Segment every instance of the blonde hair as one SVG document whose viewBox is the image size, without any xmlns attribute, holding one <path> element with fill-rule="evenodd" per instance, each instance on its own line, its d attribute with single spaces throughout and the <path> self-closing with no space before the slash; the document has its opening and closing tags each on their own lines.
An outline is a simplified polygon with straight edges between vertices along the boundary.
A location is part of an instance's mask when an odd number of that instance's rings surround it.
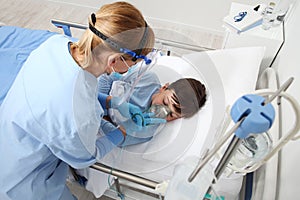
<svg viewBox="0 0 300 200">
<path fill-rule="evenodd" d="M 132 5 L 126 2 L 115 2 L 115 3 L 103 5 L 96 13 L 96 21 L 94 25 L 92 22 L 91 16 L 88 23 L 93 24 L 95 28 L 105 35 L 111 40 L 117 43 L 122 47 L 135 51 L 142 47 L 141 55 L 147 55 L 151 51 L 154 45 L 154 34 L 152 29 L 148 25 L 147 30 L 145 37 L 144 45 L 140 47 L 141 40 L 143 39 L 144 32 L 147 25 L 145 20 L 140 11 Z M 107 43 L 92 32 L 91 30 L 87 29 L 81 38 L 77 43 L 79 50 L 80 54 L 84 55 L 83 68 L 90 65 L 93 61 L 93 57 L 92 50 L 96 48 L 105 51 L 119 52 L 119 50 L 113 48 Z M 125 54 L 122 56 L 126 59 L 131 58 L 129 55 Z"/>
</svg>

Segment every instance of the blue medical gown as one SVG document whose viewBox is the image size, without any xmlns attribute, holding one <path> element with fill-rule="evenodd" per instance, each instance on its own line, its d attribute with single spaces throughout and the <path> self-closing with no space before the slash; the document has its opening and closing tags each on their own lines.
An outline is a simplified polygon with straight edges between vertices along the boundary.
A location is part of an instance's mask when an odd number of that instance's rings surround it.
<svg viewBox="0 0 300 200">
<path fill-rule="evenodd" d="M 98 92 L 109 94 L 113 95 L 115 91 L 114 91 L 116 87 L 112 87 L 113 84 L 118 84 L 117 88 L 120 89 L 120 88 L 128 86 L 128 88 L 124 88 L 120 90 L 128 91 L 133 87 L 135 88 L 127 101 L 132 104 L 138 106 L 142 111 L 147 110 L 151 106 L 152 98 L 153 94 L 157 93 L 161 87 L 161 83 L 160 83 L 159 79 L 155 73 L 149 70 L 144 73 L 143 74 L 139 73 L 139 69 L 137 66 L 134 70 L 119 79 L 116 78 L 110 75 L 104 74 L 99 77 L 98 82 Z M 141 143 L 149 141 L 153 137 L 144 137 L 143 135 L 146 131 L 148 135 L 153 135 L 156 131 L 159 125 L 152 125 L 144 127 L 142 131 L 138 133 L 142 137 L 134 137 L 130 135 L 127 135 L 124 142 L 119 146 L 123 147 L 127 146 Z M 108 124 L 106 129 L 104 129 L 104 133 L 108 133 L 117 128 Z M 112 116 L 114 112 L 109 112 L 110 117 L 114 120 L 115 116 Z"/>
<path fill-rule="evenodd" d="M 57 33 L 50 32 L 45 30 L 33 30 L 17 27 L 6 26 L 2 26 L 0 29 L 0 106 L 6 95 L 17 75 L 30 53 L 35 49 L 42 43 L 47 39 Z"/>
<path fill-rule="evenodd" d="M 119 132 L 108 133 L 105 137 L 97 137 L 101 118 L 103 111 L 97 99 L 97 78 L 77 65 L 68 51 L 69 38 L 61 35 L 54 35 L 38 46 L 29 56 L 24 63 L 8 91 L 0 107 L 0 156 L 1 160 L 0 171 L 0 195 L 1 199 L 61 199 L 74 199 L 66 188 L 65 183 L 69 165 L 75 168 L 83 168 L 91 165 L 101 158 L 113 148 L 121 143 L 124 136 Z"/>
</svg>

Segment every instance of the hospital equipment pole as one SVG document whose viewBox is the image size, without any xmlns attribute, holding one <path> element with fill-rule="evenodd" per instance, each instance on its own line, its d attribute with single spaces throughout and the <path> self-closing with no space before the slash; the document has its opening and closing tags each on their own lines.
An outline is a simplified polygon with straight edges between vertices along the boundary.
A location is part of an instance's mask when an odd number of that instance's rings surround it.
<svg viewBox="0 0 300 200">
<path fill-rule="evenodd" d="M 199 162 L 199 164 L 189 177 L 188 180 L 190 182 L 192 182 L 197 175 L 200 171 L 208 162 L 217 152 L 235 131 L 243 121 L 244 119 L 243 117 L 239 122 L 235 124 L 232 128 L 221 140 L 209 153 L 207 156 L 206 155 L 200 164 Z"/>
<path fill-rule="evenodd" d="M 264 102 L 264 104 L 267 104 L 271 102 L 277 97 L 279 96 L 279 95 L 282 91 L 286 91 L 289 86 L 290 86 L 294 79 L 292 76 L 291 78 L 290 78 L 276 91 L 274 93 L 269 99 Z"/>
<path fill-rule="evenodd" d="M 233 138 L 230 143 L 227 150 L 225 152 L 223 156 L 216 169 L 215 170 L 215 175 L 218 180 L 225 169 L 230 160 L 233 155 L 233 151 L 234 153 L 238 148 L 242 141 L 242 140 L 234 135 Z"/>
</svg>

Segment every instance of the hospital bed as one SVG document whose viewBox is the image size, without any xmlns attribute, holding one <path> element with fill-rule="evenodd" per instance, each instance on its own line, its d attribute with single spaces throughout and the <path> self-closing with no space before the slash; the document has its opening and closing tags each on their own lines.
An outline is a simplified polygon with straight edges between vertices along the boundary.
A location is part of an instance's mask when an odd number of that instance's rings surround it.
<svg viewBox="0 0 300 200">
<path fill-rule="evenodd" d="M 172 176 L 174 168 L 178 163 L 184 162 L 184 159 L 191 156 L 201 156 L 213 143 L 217 136 L 215 135 L 221 127 L 225 111 L 227 106 L 234 102 L 239 96 L 253 91 L 255 87 L 260 62 L 263 56 L 264 48 L 248 48 L 225 50 L 218 50 L 206 52 L 195 53 L 184 55 L 184 59 L 176 57 L 162 57 L 157 60 L 157 65 L 152 68 L 156 71 L 162 83 L 171 81 L 183 77 L 191 77 L 196 78 L 204 82 L 208 89 L 209 93 L 207 102 L 203 109 L 194 117 L 190 119 L 180 119 L 167 124 L 163 131 L 155 137 L 148 143 L 125 148 L 121 150 L 117 149 L 105 157 L 102 161 L 102 163 L 127 172 L 161 183 L 165 180 L 169 180 Z M 222 193 L 229 198 L 235 199 L 242 183 L 242 176 L 237 177 L 223 181 L 224 188 L 229 180 L 232 187 L 227 189 Z M 247 84 L 239 84 L 243 80 L 247 80 Z M 97 169 L 97 165 L 92 168 Z M 161 76 L 167 74 L 167 77 Z"/>
<path fill-rule="evenodd" d="M 147 143 L 116 149 L 90 168 L 90 169 L 78 172 L 88 178 L 86 188 L 92 192 L 97 197 L 105 195 L 115 199 L 163 199 L 168 183 L 172 178 L 174 170 L 178 164 L 184 163 L 187 158 L 204 156 L 207 152 L 221 136 L 226 120 L 228 108 L 242 95 L 252 93 L 256 88 L 259 70 L 264 53 L 264 47 L 251 47 L 202 51 L 203 49 L 189 48 L 173 42 L 159 41 L 160 49 L 170 54 L 170 49 L 188 49 L 188 53 L 182 54 L 172 50 L 171 55 L 158 57 L 155 64 L 151 69 L 159 76 L 161 83 L 171 82 L 183 77 L 190 77 L 198 79 L 205 83 L 208 90 L 208 100 L 203 109 L 195 116 L 189 119 L 179 119 L 166 125 L 163 130 Z M 253 185 L 250 181 L 250 189 L 243 174 L 234 174 L 229 177 L 223 176 L 218 182 L 215 187 L 218 193 L 226 199 L 250 199 L 252 194 L 251 190 L 260 187 Z M 70 27 L 85 28 L 85 26 L 54 20 L 52 22 L 58 27 L 63 28 L 67 35 L 71 34 Z M 262 75 L 260 82 L 268 82 L 267 87 L 271 85 L 270 71 Z M 263 171 L 266 165 L 258 170 Z"/>
</svg>

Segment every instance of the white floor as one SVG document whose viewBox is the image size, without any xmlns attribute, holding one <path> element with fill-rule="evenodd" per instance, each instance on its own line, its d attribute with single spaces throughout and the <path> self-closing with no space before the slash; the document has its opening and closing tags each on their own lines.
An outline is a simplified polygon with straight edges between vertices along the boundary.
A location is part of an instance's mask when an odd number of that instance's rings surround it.
<svg viewBox="0 0 300 200">
<path fill-rule="evenodd" d="M 96 10 L 96 9 L 84 7 L 79 7 L 75 5 L 69 6 L 71 5 L 61 3 L 44 0 L 21 0 L 23 1 L 15 0 L 7 1 L 3 0 L 0 0 L 0 22 L 4 23 L 7 25 L 18 26 L 26 28 L 40 29 L 58 32 L 62 31 L 58 29 L 51 23 L 51 19 L 57 19 L 61 20 L 70 21 L 81 24 L 87 24 L 87 18 L 90 14 Z M 77 37 L 81 35 L 81 32 L 74 30 L 74 37 Z"/>
</svg>

